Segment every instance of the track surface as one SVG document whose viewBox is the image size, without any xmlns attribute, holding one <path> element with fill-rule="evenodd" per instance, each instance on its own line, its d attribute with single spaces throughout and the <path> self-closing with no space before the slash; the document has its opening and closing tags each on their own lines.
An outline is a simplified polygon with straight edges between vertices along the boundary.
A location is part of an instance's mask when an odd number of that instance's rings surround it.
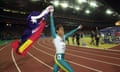
<svg viewBox="0 0 120 72">
<path fill-rule="evenodd" d="M 28 53 L 28 55 L 24 57 L 20 56 L 13 52 L 12 47 L 11 49 L 10 44 L 5 44 L 7 45 L 0 46 L 0 72 L 52 72 L 53 67 L 54 63 L 54 59 L 55 49 L 52 43 L 52 42 L 51 38 L 46 38 L 44 39 L 39 39 L 33 46 Z M 87 48 L 71 46 L 67 46 L 66 55 L 65 53 L 65 58 L 70 64 L 73 68 L 75 72 L 120 72 L 120 45 L 108 50 L 103 50 Z M 63 72 L 61 69 L 60 72 Z"/>
</svg>

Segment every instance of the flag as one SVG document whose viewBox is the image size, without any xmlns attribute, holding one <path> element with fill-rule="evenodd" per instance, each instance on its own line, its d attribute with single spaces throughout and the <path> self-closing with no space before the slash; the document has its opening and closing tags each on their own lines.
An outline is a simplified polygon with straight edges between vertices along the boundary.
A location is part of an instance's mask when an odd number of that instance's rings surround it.
<svg viewBox="0 0 120 72">
<path fill-rule="evenodd" d="M 45 23 L 45 18 L 48 16 L 49 12 L 53 11 L 53 6 L 49 5 L 51 6 L 49 6 L 44 10 L 40 13 L 35 11 L 34 11 L 28 15 L 27 22 L 28 20 L 28 26 L 25 31 L 21 38 L 21 41 L 17 40 L 13 41 L 11 45 L 13 49 L 15 52 L 24 56 L 25 56 L 28 51 L 31 47 L 34 42 L 39 38 L 45 26 L 46 22 Z"/>
<path fill-rule="evenodd" d="M 40 23 L 40 24 L 37 31 L 33 34 L 29 37 L 31 38 L 29 38 L 19 47 L 18 52 L 23 55 L 27 55 L 26 54 L 29 48 L 31 48 L 31 46 L 34 42 L 35 44 L 35 42 L 40 36 L 44 28 L 46 23 L 45 20 L 42 20 Z"/>
<path fill-rule="evenodd" d="M 15 51 L 19 54 L 23 55 L 24 57 L 26 55 L 28 50 L 30 49 L 32 45 L 40 36 L 44 28 L 46 23 L 44 19 L 43 18 L 40 22 L 39 26 L 38 26 L 36 31 L 23 43 L 20 45 L 19 46 L 19 42 L 20 41 L 16 40 L 12 43 L 12 46 L 14 50 Z"/>
</svg>

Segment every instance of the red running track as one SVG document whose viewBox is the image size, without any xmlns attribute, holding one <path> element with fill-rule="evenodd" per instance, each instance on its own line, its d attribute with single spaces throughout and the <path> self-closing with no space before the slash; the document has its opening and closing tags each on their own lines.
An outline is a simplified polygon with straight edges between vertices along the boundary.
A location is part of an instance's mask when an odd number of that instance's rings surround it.
<svg viewBox="0 0 120 72">
<path fill-rule="evenodd" d="M 52 72 L 53 67 L 54 63 L 54 59 L 55 49 L 52 43 L 52 42 L 51 38 L 46 38 L 44 39 L 39 39 L 33 46 L 28 53 L 28 55 L 24 57 L 20 56 L 13 52 L 12 47 L 11 49 L 10 44 L 5 44 L 7 45 L 0 46 L 0 72 Z M 65 54 L 65 58 L 70 64 L 73 68 L 75 72 L 120 72 L 120 45 L 111 49 L 103 50 L 87 48 L 72 46 L 67 46 L 67 49 Z M 60 72 L 63 72 L 61 69 Z"/>
</svg>

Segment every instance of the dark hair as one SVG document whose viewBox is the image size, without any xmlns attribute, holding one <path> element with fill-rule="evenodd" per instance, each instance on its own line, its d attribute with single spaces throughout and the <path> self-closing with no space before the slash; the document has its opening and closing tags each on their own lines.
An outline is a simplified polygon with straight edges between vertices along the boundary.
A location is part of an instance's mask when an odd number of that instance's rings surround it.
<svg viewBox="0 0 120 72">
<path fill-rule="evenodd" d="M 57 24 L 56 26 L 56 30 L 59 30 L 60 27 L 64 27 L 63 26 L 62 24 Z"/>
</svg>

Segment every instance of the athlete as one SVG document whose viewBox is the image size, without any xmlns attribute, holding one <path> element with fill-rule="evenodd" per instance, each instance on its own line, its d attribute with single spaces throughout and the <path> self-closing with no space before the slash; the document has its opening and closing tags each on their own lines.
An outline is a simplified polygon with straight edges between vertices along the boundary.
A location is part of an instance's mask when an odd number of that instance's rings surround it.
<svg viewBox="0 0 120 72">
<path fill-rule="evenodd" d="M 79 26 L 75 29 L 68 33 L 64 35 L 64 27 L 60 24 L 55 26 L 57 27 L 55 29 L 53 18 L 53 11 L 55 10 L 51 11 L 50 15 L 50 19 L 51 23 L 50 26 L 53 39 L 53 43 L 56 49 L 55 60 L 55 62 L 53 72 L 58 72 L 60 68 L 66 72 L 74 72 L 73 68 L 70 66 L 70 65 L 64 58 L 66 47 L 65 41 L 67 37 L 71 35 L 78 30 L 82 28 L 82 25 Z"/>
</svg>

